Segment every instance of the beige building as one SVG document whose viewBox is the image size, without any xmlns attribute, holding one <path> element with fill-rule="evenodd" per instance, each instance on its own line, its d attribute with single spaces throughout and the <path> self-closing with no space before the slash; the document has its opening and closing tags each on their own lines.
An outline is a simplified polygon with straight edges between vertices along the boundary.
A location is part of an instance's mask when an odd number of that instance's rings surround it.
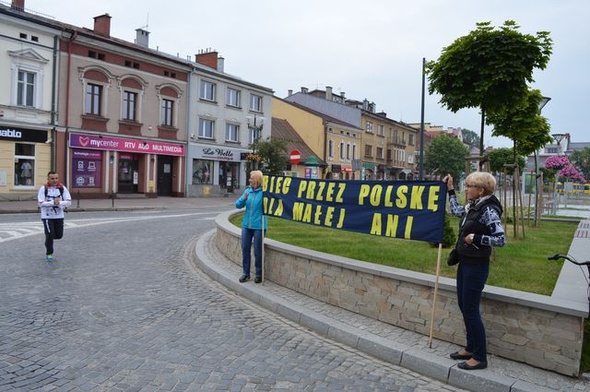
<svg viewBox="0 0 590 392">
<path fill-rule="evenodd" d="M 286 101 L 275 97 L 273 103 L 273 118 L 287 120 L 303 140 L 324 164 L 320 166 L 320 174 L 321 178 L 346 179 L 359 179 L 360 168 L 353 169 L 354 160 L 358 161 L 361 148 L 361 130 L 353 125 L 344 122 L 330 116 L 295 103 Z M 304 165 L 303 161 L 300 165 Z"/>
<path fill-rule="evenodd" d="M 351 171 L 349 178 L 374 180 L 381 179 L 389 180 L 394 179 L 416 179 L 418 174 L 416 161 L 417 139 L 418 131 L 407 124 L 388 119 L 385 112 L 376 113 L 374 102 L 347 99 L 343 93 L 335 94 L 329 86 L 325 91 L 317 90 L 310 91 L 306 88 L 302 88 L 300 92 L 294 93 L 291 90 L 285 100 L 318 113 L 336 124 L 336 128 L 341 127 L 342 131 L 334 128 L 335 133 L 346 139 L 339 142 L 344 143 L 344 160 L 350 161 Z M 350 142 L 350 154 L 346 151 Z M 339 158 L 342 153 L 337 151 Z M 330 158 L 328 153 L 325 160 Z"/>
</svg>

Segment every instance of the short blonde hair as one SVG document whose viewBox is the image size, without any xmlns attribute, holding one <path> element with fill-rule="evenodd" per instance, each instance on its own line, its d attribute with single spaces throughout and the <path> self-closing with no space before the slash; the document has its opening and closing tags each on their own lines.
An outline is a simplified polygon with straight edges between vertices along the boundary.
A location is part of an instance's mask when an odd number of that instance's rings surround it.
<svg viewBox="0 0 590 392">
<path fill-rule="evenodd" d="M 258 186 L 262 185 L 263 178 L 263 174 L 262 171 L 258 170 L 254 170 L 250 172 L 250 178 L 251 178 L 256 182 Z"/>
<path fill-rule="evenodd" d="M 466 177 L 465 183 L 469 183 L 474 186 L 481 187 L 484 191 L 484 196 L 490 195 L 495 192 L 496 185 L 496 181 L 495 177 L 491 174 L 487 172 L 473 172 Z"/>
</svg>

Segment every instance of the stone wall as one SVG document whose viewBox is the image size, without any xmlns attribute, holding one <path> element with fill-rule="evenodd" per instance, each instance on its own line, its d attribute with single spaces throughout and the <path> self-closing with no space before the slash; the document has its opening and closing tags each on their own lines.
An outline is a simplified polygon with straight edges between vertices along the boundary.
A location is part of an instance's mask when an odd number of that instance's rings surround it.
<svg viewBox="0 0 590 392">
<path fill-rule="evenodd" d="M 387 323 L 429 336 L 436 276 L 373 264 L 309 250 L 266 239 L 265 244 L 265 279 L 314 298 Z M 488 351 L 493 354 L 570 376 L 578 376 L 580 365 L 583 336 L 584 317 L 588 315 L 588 304 L 561 297 L 547 296 L 487 286 L 484 290 L 481 309 L 488 337 Z M 464 326 L 456 300 L 454 279 L 439 277 L 433 327 L 433 337 L 460 345 L 464 344 Z M 229 223 L 229 218 L 235 211 L 218 216 L 216 240 L 219 250 L 235 263 L 241 266 L 240 229 Z"/>
</svg>

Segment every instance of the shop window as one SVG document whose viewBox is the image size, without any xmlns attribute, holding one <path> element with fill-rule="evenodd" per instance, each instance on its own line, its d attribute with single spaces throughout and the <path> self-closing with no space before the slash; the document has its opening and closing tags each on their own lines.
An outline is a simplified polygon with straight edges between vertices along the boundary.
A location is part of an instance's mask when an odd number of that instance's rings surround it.
<svg viewBox="0 0 590 392">
<path fill-rule="evenodd" d="M 35 145 L 33 144 L 15 143 L 15 155 L 14 178 L 14 186 L 34 186 L 35 172 Z"/>
<path fill-rule="evenodd" d="M 195 185 L 211 185 L 212 183 L 213 175 L 212 171 L 213 167 L 213 162 L 209 160 L 205 160 L 193 159 L 193 178 L 192 183 Z"/>
</svg>

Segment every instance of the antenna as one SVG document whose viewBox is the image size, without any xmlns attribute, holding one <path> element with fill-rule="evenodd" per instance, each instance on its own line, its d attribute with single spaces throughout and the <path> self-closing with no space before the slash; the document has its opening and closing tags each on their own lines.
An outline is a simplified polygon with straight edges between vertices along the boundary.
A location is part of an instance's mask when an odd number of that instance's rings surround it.
<svg viewBox="0 0 590 392">
<path fill-rule="evenodd" d="M 145 29 L 143 30 L 149 31 L 149 14 L 148 12 L 146 19 L 146 24 L 143 26 L 139 28 L 141 29 Z"/>
</svg>

